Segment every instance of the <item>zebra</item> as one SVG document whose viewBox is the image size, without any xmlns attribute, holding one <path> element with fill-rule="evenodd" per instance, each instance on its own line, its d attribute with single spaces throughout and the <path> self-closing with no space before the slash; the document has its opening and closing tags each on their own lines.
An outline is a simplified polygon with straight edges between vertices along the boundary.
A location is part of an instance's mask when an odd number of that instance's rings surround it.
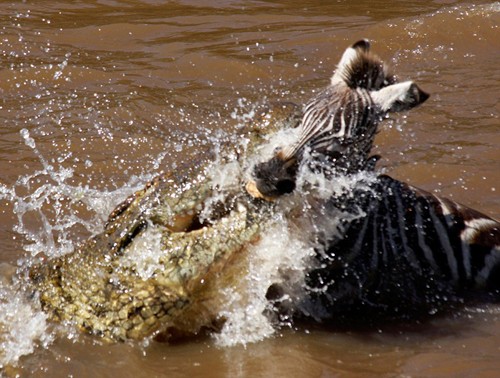
<svg viewBox="0 0 500 378">
<path fill-rule="evenodd" d="M 341 171 L 346 174 L 359 171 L 375 163 L 378 157 L 368 158 L 379 123 L 388 113 L 408 110 L 421 104 L 429 98 L 428 94 L 422 90 L 412 81 L 398 83 L 396 78 L 378 57 L 370 53 L 370 43 L 366 39 L 357 42 L 345 51 L 328 87 L 306 104 L 299 128 L 299 135 L 295 143 L 283 148 L 269 161 L 258 164 L 254 170 L 254 179 L 246 189 L 257 196 L 271 198 L 292 192 L 295 188 L 295 178 L 299 161 L 306 146 L 313 156 L 310 164 L 325 173 L 334 168 L 337 173 Z"/>
<path fill-rule="evenodd" d="M 492 218 L 472 209 L 384 175 L 377 175 L 374 180 L 361 181 L 351 192 L 329 198 L 320 211 L 321 216 L 332 218 L 341 213 L 354 213 L 363 215 L 346 222 L 342 235 L 330 234 L 309 263 L 312 268 L 307 273 L 306 279 L 307 295 L 299 304 L 300 314 L 320 320 L 342 317 L 376 320 L 385 317 L 412 318 L 471 303 L 498 302 L 500 298 L 500 223 Z"/>
<path fill-rule="evenodd" d="M 355 174 L 365 170 L 373 173 L 374 180 L 362 180 L 352 191 L 328 198 L 319 211 L 320 216 L 331 219 L 347 212 L 355 212 L 361 215 L 345 223 L 342 234 L 330 233 L 318 246 L 305 280 L 306 295 L 294 307 L 298 316 L 326 320 L 341 315 L 351 319 L 355 317 L 372 320 L 380 316 L 413 317 L 418 314 L 431 314 L 445 307 L 471 301 L 498 301 L 500 297 L 500 222 L 467 207 L 404 183 L 385 175 L 377 175 L 374 171 L 378 156 L 369 156 L 378 124 L 388 112 L 408 110 L 423 103 L 429 96 L 412 81 L 399 83 L 380 59 L 370 53 L 370 43 L 363 39 L 348 48 L 342 57 L 328 87 L 305 106 L 296 141 L 278 150 L 273 158 L 255 166 L 252 181 L 246 187 L 253 196 L 273 200 L 294 190 L 298 167 L 305 164 L 328 177 Z M 283 287 L 270 287 L 269 298 L 277 308 L 283 307 Z"/>
</svg>

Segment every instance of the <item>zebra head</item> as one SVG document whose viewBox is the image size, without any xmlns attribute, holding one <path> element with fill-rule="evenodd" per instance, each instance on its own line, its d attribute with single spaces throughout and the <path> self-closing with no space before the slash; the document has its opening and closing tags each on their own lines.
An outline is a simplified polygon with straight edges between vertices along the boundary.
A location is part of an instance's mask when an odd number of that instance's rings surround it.
<svg viewBox="0 0 500 378">
<path fill-rule="evenodd" d="M 256 197 L 271 198 L 293 191 L 295 187 L 295 179 L 298 165 L 307 150 L 309 154 L 307 163 L 314 169 L 331 175 L 337 172 L 346 174 L 373 167 L 378 157 L 369 157 L 379 122 L 389 113 L 408 110 L 426 101 L 429 95 L 423 91 L 412 81 L 399 82 L 380 58 L 370 53 L 370 44 L 366 39 L 357 42 L 345 51 L 331 79 L 329 86 L 307 103 L 303 110 L 303 116 L 298 129 L 298 137 L 293 143 L 280 149 L 271 160 L 255 165 L 253 180 L 247 185 L 247 190 Z"/>
</svg>

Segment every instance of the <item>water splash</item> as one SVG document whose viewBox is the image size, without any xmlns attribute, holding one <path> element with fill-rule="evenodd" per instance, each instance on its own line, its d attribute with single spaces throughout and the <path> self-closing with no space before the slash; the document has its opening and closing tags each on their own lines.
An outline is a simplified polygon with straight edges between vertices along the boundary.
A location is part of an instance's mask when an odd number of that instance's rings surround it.
<svg viewBox="0 0 500 378">
<path fill-rule="evenodd" d="M 74 169 L 61 165 L 72 153 L 58 159 L 58 166 L 51 164 L 37 148 L 35 140 L 27 129 L 22 129 L 20 133 L 26 145 L 34 152 L 42 166 L 39 170 L 20 177 L 12 187 L 0 184 L 0 201 L 4 200 L 13 203 L 17 222 L 14 227 L 14 231 L 24 237 L 25 241 L 23 248 L 33 256 L 42 253 L 50 257 L 60 256 L 74 251 L 75 246 L 81 239 L 82 234 L 88 236 L 100 232 L 107 216 L 120 200 L 124 199 L 142 186 L 144 182 L 151 178 L 151 174 L 145 174 L 141 177 L 133 176 L 129 179 L 129 184 L 119 189 L 112 191 L 108 191 L 91 188 L 87 185 L 75 185 L 70 182 L 74 174 Z M 92 164 L 86 161 L 85 166 Z"/>
<path fill-rule="evenodd" d="M 280 214 L 275 220 L 275 224 L 263 236 L 260 242 L 248 252 L 250 256 L 248 271 L 242 279 L 242 287 L 227 288 L 223 294 L 226 298 L 226 308 L 218 314 L 227 320 L 220 334 L 213 335 L 219 346 L 232 346 L 260 341 L 274 334 L 276 330 L 275 325 L 266 313 L 270 308 L 270 304 L 266 296 L 269 287 L 276 283 L 285 283 L 289 289 L 287 295 L 295 295 L 300 296 L 301 289 L 304 285 L 304 272 L 308 257 L 314 255 L 314 249 L 298 237 L 294 236 L 285 218 Z"/>
<path fill-rule="evenodd" d="M 23 238 L 23 248 L 29 255 L 18 260 L 19 271 L 31 263 L 32 257 L 42 253 L 48 257 L 57 257 L 74 251 L 81 239 L 101 231 L 107 216 L 118 203 L 139 188 L 153 176 L 150 172 L 139 176 L 131 176 L 127 185 L 120 189 L 108 191 L 91 188 L 87 185 L 76 185 L 71 183 L 75 170 L 62 165 L 72 154 L 63 155 L 51 163 L 38 149 L 36 143 L 29 130 L 21 129 L 20 134 L 26 146 L 32 150 L 41 165 L 40 169 L 22 176 L 10 187 L 0 182 L 0 203 L 5 202 L 13 204 L 13 213 L 18 220 L 12 229 Z M 36 304 L 36 298 L 30 299 L 20 287 L 21 284 L 0 269 L 0 368 L 10 365 L 14 367 L 22 356 L 33 353 L 37 347 L 48 347 L 55 337 L 48 329 L 48 317 Z M 81 161 L 86 166 L 92 166 L 92 161 Z M 161 160 L 164 156 L 160 155 L 157 159 Z"/>
<path fill-rule="evenodd" d="M 55 336 L 51 333 L 47 332 L 47 315 L 40 311 L 40 309 L 34 307 L 33 302 L 27 302 L 21 293 L 17 291 L 11 286 L 5 285 L 0 282 L 0 370 L 9 365 L 15 366 L 23 355 L 31 354 L 38 347 L 46 347 L 51 344 Z"/>
<path fill-rule="evenodd" d="M 263 234 L 261 241 L 250 249 L 246 273 L 234 287 L 227 288 L 222 294 L 225 304 L 219 314 L 226 322 L 220 334 L 214 335 L 217 345 L 230 346 L 255 342 L 271 336 L 276 332 L 276 321 L 265 314 L 273 311 L 266 295 L 269 288 L 274 284 L 286 285 L 285 301 L 289 296 L 301 297 L 304 286 L 304 274 L 309 258 L 314 252 L 314 241 L 310 237 L 318 225 L 309 224 L 301 230 L 287 220 L 286 214 L 290 206 L 304 203 L 302 196 L 313 188 L 320 198 L 328 198 L 338 192 L 344 192 L 357 183 L 360 179 L 329 181 L 305 170 L 300 173 L 296 196 L 290 196 L 291 204 L 284 201 L 282 210 L 277 212 L 274 225 Z M 78 235 L 92 235 L 102 231 L 103 223 L 116 204 L 139 188 L 152 176 L 148 174 L 132 178 L 123 188 L 112 191 L 100 190 L 73 184 L 74 168 L 63 167 L 71 153 L 49 162 L 38 149 L 36 142 L 29 130 L 23 129 L 20 134 L 25 144 L 37 156 L 42 168 L 19 178 L 11 188 L 0 184 L 0 200 L 12 201 L 17 221 L 14 230 L 26 239 L 24 249 L 34 256 L 42 252 L 49 257 L 56 257 L 73 251 L 79 240 Z M 249 175 L 257 159 L 247 157 L 245 138 L 238 138 L 222 133 L 209 136 L 217 139 L 213 149 L 216 158 L 208 167 L 208 176 L 221 190 L 216 192 L 216 196 L 205 204 L 207 215 L 211 212 L 210 207 L 218 201 L 224 201 L 224 188 L 230 189 L 239 184 L 235 177 L 241 178 Z M 37 345 L 45 346 L 52 339 L 47 330 L 46 315 L 26 302 L 20 294 L 14 293 L 13 297 L 5 306 L 20 306 L 34 321 L 26 331 L 29 335 L 21 334 L 16 331 L 17 324 L 10 318 L 3 320 L 5 329 L 0 334 L 7 335 L 11 343 L 5 346 L 14 357 L 5 357 L 14 362 L 23 354 L 31 353 Z M 165 254 L 161 249 L 161 235 L 151 224 L 146 235 L 129 252 L 120 262 L 125 266 L 133 267 L 142 279 L 149 279 L 160 266 L 159 259 Z M 276 132 L 258 151 L 259 160 L 270 157 L 278 146 L 289 143 L 294 137 L 294 130 Z M 224 156 L 219 148 L 221 140 L 232 142 L 235 149 L 234 156 Z M 255 112 L 252 107 L 248 114 L 241 110 L 240 122 L 246 122 Z M 289 319 L 279 318 L 281 326 L 290 326 Z M 246 157 L 243 163 L 236 163 L 236 156 Z M 156 160 L 161 161 L 166 153 L 161 153 Z M 92 166 L 92 161 L 84 161 L 85 166 Z M 239 107 L 247 106 L 242 102 Z"/>
<path fill-rule="evenodd" d="M 275 334 L 277 326 L 292 326 L 291 320 L 286 313 L 280 312 L 279 320 L 270 315 L 274 310 L 267 296 L 269 288 L 276 285 L 280 287 L 280 296 L 277 300 L 287 311 L 287 303 L 299 303 L 305 295 L 305 276 L 316 248 L 334 237 L 341 237 L 349 223 L 365 215 L 357 208 L 327 210 L 326 203 L 330 198 L 343 196 L 347 198 L 354 195 L 354 188 L 364 188 L 369 191 L 369 184 L 376 179 L 376 174 L 371 172 L 361 172 L 354 175 L 329 178 L 312 170 L 305 164 L 299 171 L 297 179 L 297 188 L 293 195 L 282 197 L 277 205 L 272 226 L 264 231 L 259 242 L 248 251 L 248 269 L 238 283 L 224 291 L 225 305 L 218 315 L 226 320 L 221 332 L 213 336 L 217 344 L 224 347 L 257 342 Z M 294 136 L 284 131 L 274 135 L 262 148 L 258 154 L 259 158 L 266 157 L 280 145 L 286 144 Z M 255 162 L 250 161 L 247 174 Z M 289 308 L 291 314 L 296 309 Z"/>
<path fill-rule="evenodd" d="M 144 281 L 152 277 L 155 271 L 162 269 L 161 259 L 165 254 L 162 248 L 162 234 L 158 227 L 149 222 L 149 224 L 145 231 L 135 239 L 125 255 L 120 258 L 120 266 L 132 268 Z"/>
<path fill-rule="evenodd" d="M 231 118 L 237 120 L 240 127 L 243 127 L 244 124 L 251 120 L 255 118 L 256 110 L 260 104 L 251 102 L 245 98 L 239 98 L 237 101 L 238 106 L 235 108 L 231 114 Z"/>
</svg>

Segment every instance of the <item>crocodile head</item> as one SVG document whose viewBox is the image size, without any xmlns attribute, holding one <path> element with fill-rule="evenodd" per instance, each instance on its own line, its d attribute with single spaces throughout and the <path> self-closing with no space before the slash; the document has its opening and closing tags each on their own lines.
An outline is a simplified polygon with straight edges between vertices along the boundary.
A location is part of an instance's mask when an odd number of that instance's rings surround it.
<svg viewBox="0 0 500 378">
<path fill-rule="evenodd" d="M 128 198 L 113 211 L 103 231 L 80 246 L 71 254 L 49 260 L 32 267 L 29 272 L 29 278 L 37 292 L 43 308 L 55 319 L 71 323 L 91 333 L 115 340 L 140 339 L 152 335 L 157 335 L 174 328 L 184 332 L 195 333 L 202 327 L 210 326 L 216 318 L 221 288 L 232 283 L 242 271 L 247 247 L 258 240 L 261 229 L 266 226 L 272 212 L 272 204 L 252 198 L 243 189 L 243 169 L 233 171 L 236 176 L 230 186 L 220 187 L 210 175 L 209 167 L 193 167 L 159 176 Z M 246 147 L 244 151 L 228 145 L 225 156 L 237 156 L 224 160 L 223 165 L 245 165 L 245 161 L 266 138 L 271 133 L 297 124 L 298 107 L 292 104 L 275 104 L 245 128 Z"/>
</svg>

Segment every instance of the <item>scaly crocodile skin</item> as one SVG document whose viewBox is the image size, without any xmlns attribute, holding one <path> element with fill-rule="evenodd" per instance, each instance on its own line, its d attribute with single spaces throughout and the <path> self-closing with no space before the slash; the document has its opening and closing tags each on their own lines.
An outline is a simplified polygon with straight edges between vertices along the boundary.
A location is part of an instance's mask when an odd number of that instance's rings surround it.
<svg viewBox="0 0 500 378">
<path fill-rule="evenodd" d="M 91 333 L 113 340 L 140 339 L 174 328 L 186 332 L 197 332 L 201 327 L 210 326 L 216 317 L 218 292 L 223 286 L 231 283 L 231 277 L 238 274 L 247 247 L 258 240 L 260 231 L 271 218 L 272 203 L 252 198 L 243 189 L 243 176 L 233 187 L 220 189 L 209 178 L 207 166 L 169 173 L 156 178 L 117 207 L 110 216 L 104 231 L 81 245 L 74 253 L 49 260 L 30 269 L 29 276 L 38 293 L 42 306 L 54 319 L 68 322 Z M 265 136 L 282 128 L 296 126 L 300 109 L 294 104 L 279 104 L 273 106 L 248 128 L 246 136 L 249 140 L 244 156 L 249 156 L 257 145 L 262 143 Z M 144 277 L 136 266 L 134 254 L 152 240 L 156 240 L 161 253 L 154 271 Z M 224 198 L 213 205 L 205 221 L 200 219 L 200 212 L 216 194 Z"/>
</svg>

